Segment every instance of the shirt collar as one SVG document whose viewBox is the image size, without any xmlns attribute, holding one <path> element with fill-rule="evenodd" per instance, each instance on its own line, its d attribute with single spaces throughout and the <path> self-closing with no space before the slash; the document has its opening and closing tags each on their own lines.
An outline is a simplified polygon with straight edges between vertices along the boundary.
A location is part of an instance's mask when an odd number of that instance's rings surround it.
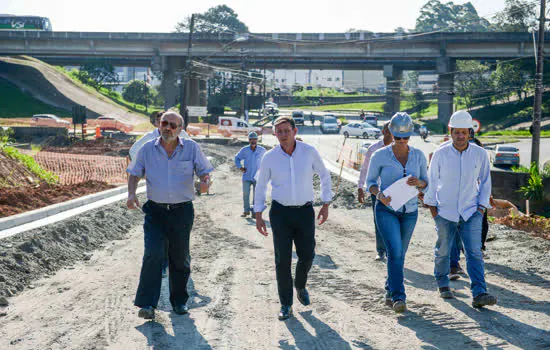
<svg viewBox="0 0 550 350">
<path fill-rule="evenodd" d="M 299 147 L 301 142 L 297 140 L 296 141 L 295 140 L 296 144 L 293 154 L 292 152 L 292 155 L 288 155 L 284 150 L 280 144 L 278 146 L 280 150 L 280 152 L 284 155 L 288 157 L 291 157 L 295 155 L 298 150 Z"/>
<path fill-rule="evenodd" d="M 184 144 L 184 140 L 178 136 L 178 146 L 180 146 L 180 144 L 183 148 Z M 160 144 L 161 136 L 160 136 L 158 137 L 157 137 L 155 142 L 155 146 L 159 146 Z"/>
</svg>

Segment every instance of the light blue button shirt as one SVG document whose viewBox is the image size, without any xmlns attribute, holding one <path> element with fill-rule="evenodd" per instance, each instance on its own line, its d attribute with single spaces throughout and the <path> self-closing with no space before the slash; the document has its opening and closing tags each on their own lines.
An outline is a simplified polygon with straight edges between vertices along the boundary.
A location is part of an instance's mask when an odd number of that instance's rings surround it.
<svg viewBox="0 0 550 350">
<path fill-rule="evenodd" d="M 427 166 L 426 158 L 423 152 L 413 147 L 409 146 L 409 153 L 407 162 L 405 167 L 397 160 L 392 149 L 392 144 L 376 151 L 371 158 L 367 175 L 367 191 L 373 186 L 378 186 L 380 181 L 379 191 L 383 191 L 391 185 L 405 176 L 411 175 L 428 183 Z M 402 212 L 404 208 L 406 213 L 414 212 L 418 210 L 418 201 L 416 197 L 406 203 L 396 211 Z M 388 209 L 393 210 L 390 206 Z"/>
<path fill-rule="evenodd" d="M 262 158 L 266 151 L 264 147 L 257 145 L 255 150 L 252 150 L 251 146 L 249 145 L 242 148 L 235 157 L 234 161 L 237 168 L 243 167 L 242 163 L 244 160 L 244 166 L 246 169 L 242 176 L 242 180 L 247 181 L 255 181 L 255 176 L 260 165 Z"/>
<path fill-rule="evenodd" d="M 441 217 L 453 222 L 458 222 L 461 216 L 465 222 L 475 213 L 479 205 L 487 208 L 492 208 L 489 201 L 491 192 L 490 164 L 487 152 L 482 148 L 469 142 L 468 148 L 461 153 L 450 143 L 443 145 L 434 152 L 429 169 L 429 188 L 424 198 L 424 203 L 431 206 L 436 206 Z"/>
<path fill-rule="evenodd" d="M 136 159 L 130 165 L 126 171 L 130 174 L 139 177 L 146 176 L 147 198 L 158 203 L 168 203 L 172 204 L 190 201 L 194 199 L 194 173 L 198 176 L 206 175 L 214 170 L 212 166 L 196 142 L 189 139 L 179 139 L 179 143 L 170 158 L 160 143 L 160 137 L 144 144 L 142 148 L 137 152 Z"/>
</svg>

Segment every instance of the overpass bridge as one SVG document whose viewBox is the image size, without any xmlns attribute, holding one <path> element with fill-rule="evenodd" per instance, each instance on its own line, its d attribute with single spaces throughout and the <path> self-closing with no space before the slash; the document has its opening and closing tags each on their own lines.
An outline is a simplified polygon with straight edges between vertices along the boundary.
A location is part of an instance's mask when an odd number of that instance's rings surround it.
<svg viewBox="0 0 550 350">
<path fill-rule="evenodd" d="M 400 97 L 400 82 L 403 70 L 435 70 L 438 74 L 439 95 L 439 119 L 445 124 L 453 110 L 453 74 L 456 60 L 478 59 L 491 60 L 511 59 L 534 56 L 533 38 L 530 33 L 487 32 L 479 33 L 439 33 L 298 33 L 294 34 L 284 33 L 213 34 L 197 33 L 193 35 L 192 57 L 196 60 L 202 60 L 215 65 L 239 65 L 245 60 L 248 68 L 274 69 L 334 69 L 357 70 L 383 70 L 387 81 L 387 100 L 391 114 L 399 109 Z M 56 64 L 77 64 L 85 60 L 104 59 L 116 65 L 150 66 L 155 70 L 163 72 L 164 79 L 162 89 L 167 105 L 174 105 L 178 94 L 178 87 L 173 84 L 186 63 L 188 33 L 117 33 L 81 32 L 0 31 L 0 55 L 29 55 Z M 188 84 L 190 94 L 188 104 L 200 104 L 199 92 L 206 84 L 198 78 L 190 78 Z M 546 32 L 546 40 L 550 40 L 550 32 Z M 550 54 L 550 47 L 545 47 L 546 54 Z"/>
</svg>

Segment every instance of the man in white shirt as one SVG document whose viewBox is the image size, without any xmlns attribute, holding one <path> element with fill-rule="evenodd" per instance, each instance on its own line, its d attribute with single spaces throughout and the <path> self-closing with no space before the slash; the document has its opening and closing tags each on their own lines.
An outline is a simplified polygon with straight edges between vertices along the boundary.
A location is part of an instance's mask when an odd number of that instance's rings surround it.
<svg viewBox="0 0 550 350">
<path fill-rule="evenodd" d="M 445 299 L 450 299 L 454 297 L 449 287 L 449 278 L 450 266 L 449 253 L 456 234 L 460 236 L 465 252 L 467 263 L 467 269 L 471 282 L 471 290 L 473 298 L 472 305 L 477 308 L 496 304 L 497 298 L 488 294 L 484 274 L 484 263 L 481 249 L 482 221 L 485 209 L 491 208 L 490 201 L 491 188 L 490 165 L 486 151 L 477 145 L 469 143 L 469 136 L 472 126 L 472 118 L 467 111 L 458 111 L 452 115 L 449 124 L 451 131 L 452 143 L 445 144 L 435 151 L 429 167 L 429 187 L 424 199 L 424 203 L 429 206 L 435 220 L 438 237 L 435 249 L 435 265 L 434 272 L 438 287 L 440 296 Z"/>
<path fill-rule="evenodd" d="M 384 123 L 382 131 L 383 139 L 370 146 L 366 152 L 364 161 L 360 170 L 360 174 L 358 184 L 358 199 L 360 203 L 365 203 L 365 194 L 364 189 L 370 160 L 375 151 L 389 145 L 393 142 L 393 136 L 389 130 L 389 121 Z M 374 215 L 376 246 L 377 256 L 376 254 L 375 260 L 380 261 L 384 260 L 386 253 L 386 249 L 382 238 L 376 224 L 376 215 Z M 371 203 L 374 211 L 376 199 L 376 196 L 371 194 Z"/>
<path fill-rule="evenodd" d="M 328 218 L 329 204 L 332 199 L 331 180 L 330 174 L 324 165 L 322 158 L 314 147 L 296 140 L 297 129 L 294 120 L 290 117 L 284 116 L 279 118 L 274 122 L 275 134 L 279 141 L 278 145 L 264 155 L 261 163 L 257 182 L 254 205 L 257 230 L 266 237 L 268 233 L 262 214 L 266 207 L 265 203 L 267 186 L 270 181 L 272 186 L 272 203 L 269 216 L 273 234 L 278 291 L 281 304 L 279 319 L 284 320 L 292 316 L 293 293 L 291 265 L 292 261 L 292 245 L 294 241 L 298 258 L 294 284 L 296 288 L 298 300 L 304 305 L 310 305 L 309 295 L 306 287 L 307 275 L 311 267 L 315 253 L 315 214 L 312 203 L 314 199 L 313 178 L 314 172 L 319 175 L 321 183 L 321 197 L 323 205 L 318 214 L 319 224 L 323 224 Z"/>
</svg>

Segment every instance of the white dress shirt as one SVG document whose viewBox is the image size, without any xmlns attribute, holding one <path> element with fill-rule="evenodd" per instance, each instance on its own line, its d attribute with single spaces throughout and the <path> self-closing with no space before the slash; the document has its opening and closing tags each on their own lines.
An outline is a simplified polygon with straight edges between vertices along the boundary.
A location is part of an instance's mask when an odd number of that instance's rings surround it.
<svg viewBox="0 0 550 350">
<path fill-rule="evenodd" d="M 314 200 L 313 178 L 314 172 L 319 175 L 321 183 L 321 198 L 323 202 L 330 202 L 332 198 L 332 186 L 330 173 L 326 168 L 322 159 L 317 150 L 312 146 L 296 140 L 296 146 L 292 155 L 289 155 L 278 145 L 264 155 L 258 172 L 254 203 L 254 212 L 262 212 L 266 207 L 265 203 L 266 197 L 267 185 L 271 180 L 272 190 L 272 199 L 285 206 L 299 206 Z"/>
<path fill-rule="evenodd" d="M 490 200 L 491 188 L 490 165 L 487 153 L 484 149 L 470 142 L 468 148 L 462 152 L 458 151 L 451 142 L 443 145 L 434 152 L 428 171 L 429 186 L 424 198 L 424 204 L 437 207 L 439 215 L 445 219 L 454 222 L 459 222 L 461 216 L 465 222 L 471 217 L 480 206 L 491 209 Z"/>
<path fill-rule="evenodd" d="M 383 140 L 379 140 L 379 141 L 369 147 L 365 155 L 365 158 L 360 170 L 360 174 L 358 184 L 358 188 L 360 189 L 364 189 L 367 175 L 370 162 L 370 160 L 374 152 L 381 148 L 385 147 L 384 141 Z"/>
</svg>

